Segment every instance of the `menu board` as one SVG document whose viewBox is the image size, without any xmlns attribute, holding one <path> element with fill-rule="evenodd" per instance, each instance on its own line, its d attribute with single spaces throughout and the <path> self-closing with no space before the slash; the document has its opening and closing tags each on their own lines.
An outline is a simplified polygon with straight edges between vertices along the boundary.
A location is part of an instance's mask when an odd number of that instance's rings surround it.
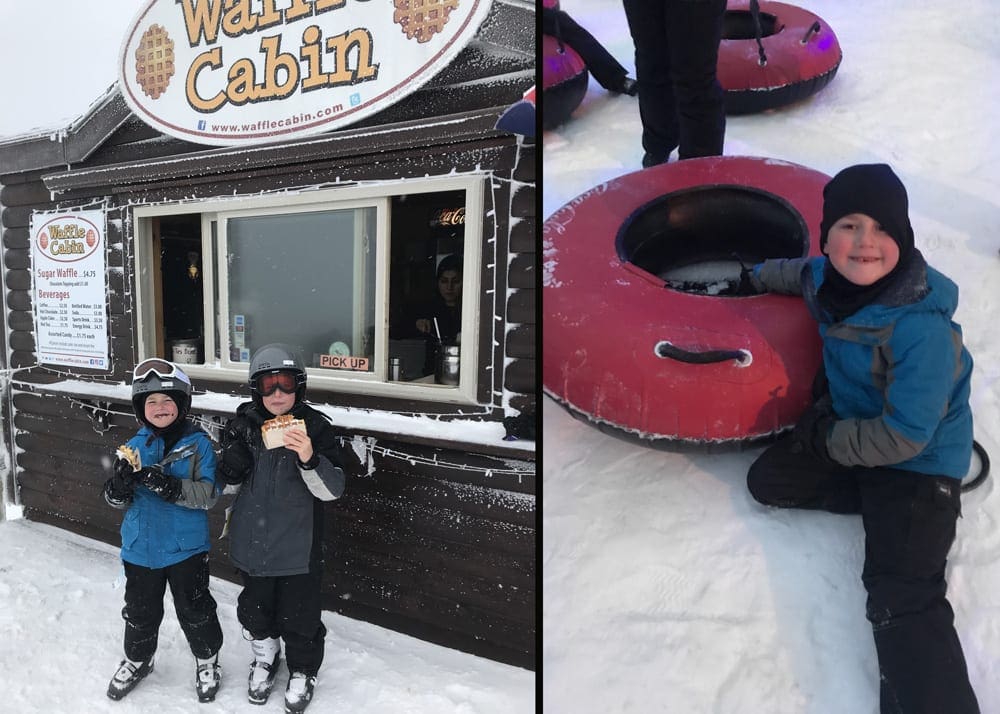
<svg viewBox="0 0 1000 714">
<path fill-rule="evenodd" d="M 80 211 L 69 213 L 33 213 L 31 219 L 32 300 L 34 308 L 37 359 L 39 364 L 74 366 L 105 370 L 109 369 L 106 290 L 105 214 L 101 211 Z"/>
</svg>

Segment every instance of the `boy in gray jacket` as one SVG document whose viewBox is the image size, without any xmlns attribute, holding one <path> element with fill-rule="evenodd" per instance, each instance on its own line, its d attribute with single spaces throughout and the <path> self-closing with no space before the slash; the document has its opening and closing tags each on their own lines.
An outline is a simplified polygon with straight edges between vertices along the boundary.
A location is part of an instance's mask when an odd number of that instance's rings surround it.
<svg viewBox="0 0 1000 714">
<path fill-rule="evenodd" d="M 254 653 L 247 692 L 250 703 L 265 704 L 270 693 L 280 659 L 280 640 L 284 640 L 286 659 L 290 676 L 285 695 L 286 712 L 303 712 L 312 698 L 316 677 L 323 659 L 326 630 L 321 620 L 322 532 L 322 502 L 336 499 L 344 493 L 346 478 L 342 467 L 339 438 L 323 415 L 304 403 L 306 376 L 304 364 L 293 347 L 276 343 L 259 348 L 251 358 L 249 374 L 252 402 L 242 403 L 224 429 L 218 474 L 226 483 L 241 485 L 233 504 L 230 525 L 230 557 L 240 572 L 244 587 L 238 599 L 237 615 Z M 264 423 L 285 414 L 303 421 L 306 428 L 292 428 L 284 433 L 282 446 L 267 448 L 261 435 Z"/>
</svg>

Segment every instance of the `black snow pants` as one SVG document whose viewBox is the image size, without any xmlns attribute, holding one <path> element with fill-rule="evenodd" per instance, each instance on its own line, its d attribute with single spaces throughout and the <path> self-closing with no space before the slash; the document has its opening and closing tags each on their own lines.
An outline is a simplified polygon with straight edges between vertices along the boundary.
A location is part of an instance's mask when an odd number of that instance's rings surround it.
<svg viewBox="0 0 1000 714">
<path fill-rule="evenodd" d="M 316 676 L 323 661 L 326 629 L 321 620 L 321 588 L 322 562 L 312 559 L 307 574 L 274 577 L 256 576 L 240 571 L 244 588 L 238 598 L 237 614 L 238 620 L 254 639 L 281 638 L 285 644 L 285 657 L 289 672 L 302 672 L 311 676 Z"/>
<path fill-rule="evenodd" d="M 223 637 L 216 610 L 217 605 L 209 590 L 209 565 L 207 553 L 201 553 L 166 568 L 152 569 L 126 562 L 124 566 L 126 577 L 125 602 L 122 614 L 125 621 L 124 652 L 130 660 L 145 661 L 152 657 L 157 648 L 158 632 L 164 613 L 164 594 L 169 583 L 177 617 L 195 658 L 209 658 L 218 652 L 222 645 Z"/>
<path fill-rule="evenodd" d="M 636 76 L 639 86 L 638 98 L 643 129 L 642 144 L 647 154 L 658 163 L 665 161 L 672 150 L 678 147 L 680 159 L 722 155 L 725 129 L 724 93 L 717 79 L 718 51 L 722 35 L 727 0 L 624 0 L 624 7 L 635 49 Z"/>
<path fill-rule="evenodd" d="M 752 497 L 765 505 L 819 510 L 861 515 L 866 538 L 862 581 L 868 593 L 866 615 L 872 625 L 880 672 L 880 714 L 976 714 L 980 711 L 968 677 L 964 656 L 953 622 L 953 611 L 946 597 L 945 567 L 960 512 L 960 481 L 947 477 L 938 477 L 886 467 L 846 467 L 822 462 L 808 454 L 788 435 L 769 447 L 751 466 L 747 479 Z"/>
<path fill-rule="evenodd" d="M 578 24 L 564 11 L 558 9 L 542 8 L 542 23 L 543 33 L 560 39 L 580 56 L 595 79 L 605 90 L 620 91 L 621 83 L 627 74 L 627 70 L 585 29 Z"/>
</svg>

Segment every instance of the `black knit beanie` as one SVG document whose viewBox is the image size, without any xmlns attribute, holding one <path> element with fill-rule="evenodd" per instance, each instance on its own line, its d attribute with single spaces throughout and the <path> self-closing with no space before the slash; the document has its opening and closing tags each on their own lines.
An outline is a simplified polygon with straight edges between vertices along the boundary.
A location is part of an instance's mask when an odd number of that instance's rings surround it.
<svg viewBox="0 0 1000 714">
<path fill-rule="evenodd" d="M 914 246 L 913 232 L 908 216 L 908 200 L 905 186 L 887 164 L 861 164 L 845 168 L 826 184 L 823 193 L 824 201 L 820 240 L 820 247 L 824 255 L 829 230 L 839 218 L 852 213 L 864 214 L 876 220 L 899 246 L 900 262 L 905 261 Z"/>
</svg>

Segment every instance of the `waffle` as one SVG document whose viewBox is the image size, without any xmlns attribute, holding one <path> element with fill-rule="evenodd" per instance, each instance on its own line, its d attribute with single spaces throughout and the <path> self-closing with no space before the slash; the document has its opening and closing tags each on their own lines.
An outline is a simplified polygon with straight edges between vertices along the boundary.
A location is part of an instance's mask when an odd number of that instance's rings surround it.
<svg viewBox="0 0 1000 714">
<path fill-rule="evenodd" d="M 139 452 L 134 448 L 126 444 L 119 447 L 115 452 L 117 457 L 124 459 L 130 463 L 134 471 L 137 471 L 141 469 L 141 460 Z"/>
<path fill-rule="evenodd" d="M 285 414 L 266 421 L 265 421 L 261 427 L 262 438 L 266 449 L 272 449 L 284 446 L 284 434 L 288 429 L 297 428 L 306 431 L 304 420 L 293 417 L 289 414 Z"/>
<path fill-rule="evenodd" d="M 155 100 L 166 90 L 174 73 L 174 43 L 162 25 L 153 24 L 144 33 L 135 51 L 136 69 L 136 80 L 145 94 Z"/>
<path fill-rule="evenodd" d="M 433 35 L 441 31 L 446 23 L 452 10 L 458 7 L 459 0 L 394 0 L 394 6 L 393 21 L 400 26 L 408 39 L 415 39 L 420 43 L 424 43 L 430 40 Z"/>
</svg>

